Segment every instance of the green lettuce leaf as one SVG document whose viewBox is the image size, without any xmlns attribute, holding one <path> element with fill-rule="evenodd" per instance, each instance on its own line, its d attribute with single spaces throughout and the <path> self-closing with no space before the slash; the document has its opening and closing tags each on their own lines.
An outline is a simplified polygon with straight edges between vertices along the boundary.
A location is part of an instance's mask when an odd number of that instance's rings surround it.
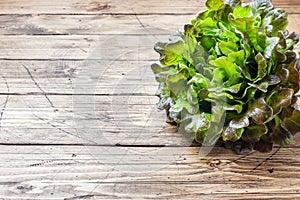
<svg viewBox="0 0 300 200">
<path fill-rule="evenodd" d="M 208 9 L 209 10 L 218 10 L 222 8 L 224 4 L 225 3 L 221 0 L 207 0 L 206 2 L 206 6 Z"/>
</svg>

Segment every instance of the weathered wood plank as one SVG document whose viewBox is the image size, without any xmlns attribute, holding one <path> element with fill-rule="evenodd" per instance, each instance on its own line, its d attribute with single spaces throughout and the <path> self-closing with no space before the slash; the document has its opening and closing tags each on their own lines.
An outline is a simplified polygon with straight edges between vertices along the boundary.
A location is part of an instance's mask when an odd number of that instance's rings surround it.
<svg viewBox="0 0 300 200">
<path fill-rule="evenodd" d="M 10 36 L 0 36 L 0 40 L 1 44 L 0 49 L 0 60 L 14 60 L 35 59 L 39 60 L 60 59 L 71 59 L 80 60 L 89 59 L 108 60 L 113 61 L 117 60 L 130 61 L 157 60 L 158 54 L 153 49 L 153 45 L 158 41 L 167 41 L 169 36 L 165 35 L 157 35 L 153 36 L 142 35 L 138 36 L 130 35 L 116 35 L 108 37 L 103 35 L 101 36 L 81 36 L 77 35 L 69 36 L 64 35 L 56 36 L 19 36 L 14 35 Z M 297 45 L 296 51 L 299 51 L 299 45 Z M 297 31 L 300 26 L 298 28 L 293 30 Z"/>
<path fill-rule="evenodd" d="M 163 199 L 168 198 L 177 199 L 188 198 L 195 199 L 200 197 L 206 199 L 238 199 L 242 197 L 246 199 L 296 199 L 300 196 L 299 191 L 299 149 L 292 149 L 286 148 L 276 149 L 268 154 L 256 153 L 246 156 L 241 156 L 220 148 L 214 148 L 206 158 L 199 159 L 199 148 L 180 149 L 172 147 L 162 149 L 146 147 L 129 148 L 125 147 L 106 147 L 106 151 L 96 151 L 91 154 L 84 147 L 72 146 L 0 146 L 0 159 L 8 162 L 0 162 L 1 169 L 0 176 L 1 183 L 0 193 L 3 197 L 34 198 L 70 198 L 82 195 L 89 195 L 94 198 L 122 199 L 131 198 L 148 198 Z M 161 152 L 156 156 L 150 157 L 146 152 Z M 165 163 L 160 159 L 164 157 Z M 291 153 L 295 156 L 290 157 Z"/>
<path fill-rule="evenodd" d="M 102 95 L 107 94 L 135 94 L 154 95 L 158 85 L 151 70 L 150 65 L 155 61 L 130 61 L 126 62 L 120 61 L 105 61 L 101 60 L 95 61 L 75 61 L 61 60 L 39 61 L 33 60 L 13 61 L 15 60 L 8 61 L 2 60 L 0 63 L 1 68 L 0 87 L 4 89 L 0 92 L 3 94 L 9 93 L 10 94 L 42 94 L 43 92 L 47 94 L 63 94 L 67 95 L 76 94 Z M 7 85 L 9 88 L 8 92 Z"/>
<path fill-rule="evenodd" d="M 157 85 L 148 65 L 159 57 L 152 49 L 155 42 L 167 39 L 167 34 L 187 23 L 196 12 L 204 8 L 204 1 L 144 1 L 107 1 L 95 2 L 91 0 L 40 1 L 34 0 L 17 1 L 11 0 L 2 0 L 0 6 L 0 34 L 13 34 L 0 37 L 0 76 L 0 103 L 1 107 L 0 132 L 0 145 L 0 198 L 9 199 L 78 199 L 82 198 L 105 199 L 144 199 L 148 198 L 161 199 L 299 199 L 299 134 L 295 138 L 296 143 L 289 148 L 274 149 L 272 153 L 266 154 L 256 153 L 246 156 L 240 156 L 221 148 L 216 148 L 203 160 L 199 160 L 199 148 L 187 148 L 190 143 L 177 133 L 175 128 L 165 124 L 163 113 L 152 113 L 158 99 L 153 95 Z M 287 9 L 291 13 L 299 13 L 299 4 L 297 0 L 282 1 L 274 0 L 275 4 Z M 290 14 L 290 30 L 299 31 L 298 15 Z M 25 34 L 46 34 L 45 36 L 25 36 Z M 113 146 L 117 143 L 130 146 Z M 51 36 L 47 34 L 64 34 Z"/>
<path fill-rule="evenodd" d="M 48 95 L 49 100 L 43 95 L 10 95 L 2 115 L 1 122 L 1 128 L 0 143 L 23 144 L 83 144 L 114 145 L 118 144 L 127 145 L 154 145 L 177 146 L 188 146 L 192 144 L 191 140 L 185 138 L 182 134 L 178 133 L 176 127 L 167 124 L 164 111 L 158 111 L 155 104 L 159 99 L 154 96 L 130 96 L 126 95 L 116 96 L 84 96 Z M 291 147 L 299 148 L 300 135 L 297 135 L 295 142 Z M 6 96 L 1 96 L 0 103 L 2 103 L 6 100 Z"/>
<path fill-rule="evenodd" d="M 104 1 L 84 0 L 68 0 L 60 1 L 56 0 L 51 2 L 34 0 L 15 1 L 11 0 L 3 0 L 0 5 L 1 7 L 1 14 L 94 14 L 130 14 L 132 15 L 137 14 L 141 15 L 148 14 L 156 14 L 165 13 L 174 15 L 175 14 L 192 14 L 205 9 L 205 0 L 194 0 L 190 1 L 170 0 L 161 1 L 157 0 L 152 0 L 150 4 L 145 0 L 134 0 L 128 1 L 108 0 Z M 273 0 L 274 5 L 285 9 L 290 12 L 299 13 L 299 4 L 298 0 L 289 0 L 285 1 L 277 0 Z"/>
<path fill-rule="evenodd" d="M 83 35 L 71 36 L 66 35 L 62 36 L 0 36 L 0 40 L 1 44 L 0 49 L 0 59 L 14 59 L 18 60 L 23 59 L 77 59 L 90 59 L 113 60 L 133 60 L 137 61 L 144 60 L 157 60 L 157 53 L 153 51 L 153 46 L 158 40 L 166 41 L 169 36 L 165 35 L 158 35 L 152 36 L 142 35 L 138 36 L 132 35 L 116 35 L 108 36 L 104 35 L 100 36 L 87 36 Z"/>
<path fill-rule="evenodd" d="M 204 0 L 199 0 L 189 1 L 188 4 L 184 2 L 179 0 L 173 1 L 151 1 L 151 6 L 149 10 L 149 2 L 145 1 L 138 1 L 136 0 L 128 2 L 129 1 L 119 1 L 115 0 L 111 1 L 107 1 L 81 0 L 75 0 L 55 1 L 49 2 L 34 0 L 26 0 L 21 2 L 15 1 L 5 0 L 7 1 L 1 1 L 1 14 L 43 14 L 47 13 L 54 14 L 119 14 L 123 13 L 130 14 L 134 15 L 134 14 L 157 13 L 167 13 L 171 14 L 178 13 L 183 14 L 188 13 L 192 13 L 198 10 L 194 8 L 204 9 Z"/>
<path fill-rule="evenodd" d="M 0 15 L 0 35 L 6 34 L 49 35 L 53 34 L 58 35 L 88 35 L 111 34 L 132 34 L 136 35 L 147 34 L 147 35 L 168 34 L 175 31 L 179 28 L 182 28 L 184 24 L 190 23 L 190 22 L 196 15 L 143 15 L 139 16 L 131 15 L 97 15 L 95 16 L 83 15 L 8 15 Z M 300 14 L 289 14 L 290 31 L 299 31 L 299 27 L 300 23 L 298 19 L 300 18 Z M 58 23 L 53 23 L 54 21 Z M 148 29 L 148 31 L 144 29 Z"/>
<path fill-rule="evenodd" d="M 143 15 L 139 16 L 131 15 L 98 15 L 94 16 L 86 15 L 12 15 L 0 15 L 0 34 L 17 34 L 40 35 L 49 35 L 53 34 L 58 35 L 88 35 L 111 34 L 167 34 L 183 27 L 183 25 L 190 22 L 196 15 Z M 150 31 L 144 31 L 145 27 Z M 54 21 L 58 23 L 53 23 Z"/>
<path fill-rule="evenodd" d="M 1 130 L 0 143 L 16 143 L 71 144 L 90 144 L 113 145 L 118 143 L 129 145 L 190 145 L 192 141 L 186 141 L 182 135 L 176 133 L 176 128 L 165 123 L 165 113 L 162 111 L 153 113 L 156 109 L 157 96 L 134 96 L 134 98 L 126 96 L 113 96 L 109 97 L 105 96 L 82 96 L 48 95 L 48 99 L 43 95 L 10 95 L 4 110 L 1 115 Z M 2 104 L 6 99 L 6 95 L 0 98 Z"/>
</svg>

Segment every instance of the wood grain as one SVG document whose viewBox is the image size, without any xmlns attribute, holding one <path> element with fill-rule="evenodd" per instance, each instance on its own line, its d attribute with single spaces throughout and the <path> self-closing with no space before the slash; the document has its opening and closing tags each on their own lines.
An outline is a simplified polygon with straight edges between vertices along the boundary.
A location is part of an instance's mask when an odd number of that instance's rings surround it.
<svg viewBox="0 0 300 200">
<path fill-rule="evenodd" d="M 40 35 L 77 35 L 122 34 L 167 34 L 176 30 L 181 26 L 187 23 L 194 18 L 194 15 L 187 15 L 183 16 L 179 15 L 142 15 L 140 16 L 132 15 L 78 15 L 5 15 L 0 15 L 0 20 L 1 24 L 0 31 L 1 34 L 17 34 Z M 144 31 L 145 28 L 150 29 L 156 29 L 151 31 Z M 176 20 L 177 24 L 173 23 L 174 19 Z M 58 23 L 53 23 L 54 20 Z"/>
<path fill-rule="evenodd" d="M 178 29 L 182 29 L 184 24 L 188 24 L 191 20 L 195 18 L 195 15 L 159 15 L 142 15 L 138 16 L 134 15 L 77 15 L 0 15 L 0 34 L 3 35 L 78 35 L 100 35 L 113 34 L 118 35 L 122 34 L 127 35 L 153 35 L 164 34 L 168 35 Z M 292 31 L 300 32 L 299 27 L 300 24 L 298 20 L 300 14 L 289 14 L 288 18 L 290 25 L 288 28 Z M 54 20 L 57 23 L 53 23 Z"/>
<path fill-rule="evenodd" d="M 128 93 L 135 94 L 154 95 L 158 85 L 149 66 L 156 61 L 121 61 L 99 60 L 95 61 L 83 60 L 67 60 L 62 59 L 58 60 L 4 60 L 0 61 L 2 69 L 0 80 L 0 88 L 6 88 L 6 81 L 9 87 L 9 93 L 6 89 L 1 91 L 2 93 L 15 94 L 41 94 L 42 92 L 40 88 L 47 94 L 57 95 L 58 94 L 65 95 L 80 94 L 111 95 L 115 93 L 122 94 Z M 83 81 L 77 79 L 89 77 Z M 89 89 L 79 89 L 84 87 Z M 36 84 L 40 85 L 38 88 Z"/>
<path fill-rule="evenodd" d="M 264 154 L 256 152 L 246 155 L 237 155 L 219 145 L 213 149 L 203 148 L 181 135 L 174 126 L 166 123 L 164 112 L 156 109 L 158 99 L 155 95 L 157 84 L 150 69 L 151 63 L 157 62 L 158 54 L 152 50 L 156 41 L 166 41 L 170 33 L 190 22 L 197 12 L 205 8 L 205 0 L 170 0 L 160 1 L 132 0 L 128 1 L 110 0 L 97 1 L 91 0 L 43 0 L 1 0 L 0 5 L 0 172 L 0 199 L 7 199 L 250 199 L 300 199 L 299 175 L 300 169 L 300 135 L 296 135 L 293 145 L 283 148 L 276 146 L 272 152 Z M 273 0 L 274 5 L 286 9 L 289 13 L 289 31 L 300 32 L 299 16 L 300 5 L 298 0 Z M 210 152 L 205 158 L 199 158 L 199 152 Z M 300 51 L 299 44 L 295 50 Z"/>
<path fill-rule="evenodd" d="M 131 61 L 152 60 L 157 60 L 158 54 L 152 49 L 156 41 L 167 41 L 169 36 L 165 35 L 158 35 L 154 36 L 142 35 L 138 36 L 130 35 L 104 36 L 104 35 L 97 36 L 93 35 L 88 36 L 82 35 L 74 35 L 70 36 L 66 35 L 52 36 L 49 35 L 45 36 L 29 36 L 31 35 L 22 36 L 14 35 L 6 36 L 1 35 L 0 38 L 1 45 L 0 60 L 55 60 L 59 59 L 84 60 L 88 59 L 109 60 L 127 60 Z"/>
<path fill-rule="evenodd" d="M 230 199 L 299 199 L 299 155 L 299 149 L 291 150 L 287 148 L 276 149 L 268 154 L 257 153 L 246 156 L 240 156 L 219 148 L 214 148 L 205 159 L 198 159 L 199 148 L 182 149 L 169 147 L 160 150 L 149 147 L 106 147 L 105 151 L 101 148 L 94 147 L 95 152 L 91 147 L 75 146 L 49 146 L 1 146 L 0 156 L 1 160 L 8 160 L 0 163 L 3 170 L 0 176 L 1 182 L 0 195 L 8 194 L 12 197 L 37 198 L 41 197 L 46 198 L 78 198 L 85 195 L 97 199 L 132 198 L 136 199 L 147 198 L 166 198 L 177 199 L 188 198 L 195 199 L 200 197 L 206 199 L 217 199 L 221 198 Z M 167 160 L 163 163 L 159 158 L 174 156 L 174 160 Z M 149 156 L 146 152 L 161 153 L 156 157 Z M 14 149 L 13 153 L 7 154 L 8 149 Z M 274 154 L 267 162 L 265 158 L 270 156 Z M 86 150 L 94 151 L 93 156 Z M 283 182 L 282 179 L 288 179 L 288 182 Z M 291 152 L 296 156 L 290 157 Z M 259 163 L 263 164 L 256 168 Z"/>
<path fill-rule="evenodd" d="M 40 36 L 41 35 L 35 36 L 27 35 L 25 36 L 12 35 L 8 36 L 0 36 L 1 47 L 0 48 L 0 60 L 56 60 L 60 59 L 69 60 L 89 60 L 87 59 L 116 61 L 120 60 L 133 61 L 156 61 L 158 58 L 158 54 L 152 49 L 156 41 L 167 41 L 168 37 L 167 35 L 142 35 L 138 36 L 132 35 L 119 35 L 107 36 L 101 35 L 97 36 L 93 35 L 85 36 L 78 35 Z M 299 51 L 299 44 L 295 50 L 295 51 Z"/>
<path fill-rule="evenodd" d="M 176 0 L 163 0 L 165 1 L 152 0 L 150 4 L 147 0 L 131 0 L 130 2 L 126 1 L 107 0 L 103 1 L 87 0 L 66 0 L 60 1 L 56 0 L 49 2 L 50 1 L 28 0 L 19 1 L 13 0 L 3 0 L 1 3 L 1 14 L 78 14 L 87 14 L 91 15 L 108 14 L 136 14 L 140 15 L 163 14 L 177 15 L 194 14 L 201 10 L 205 10 L 205 0 L 190 0 L 186 1 Z M 277 0 L 273 0 L 274 5 L 281 7 L 292 13 L 299 13 L 299 4 L 298 0 L 289 0 L 285 1 Z"/>
</svg>

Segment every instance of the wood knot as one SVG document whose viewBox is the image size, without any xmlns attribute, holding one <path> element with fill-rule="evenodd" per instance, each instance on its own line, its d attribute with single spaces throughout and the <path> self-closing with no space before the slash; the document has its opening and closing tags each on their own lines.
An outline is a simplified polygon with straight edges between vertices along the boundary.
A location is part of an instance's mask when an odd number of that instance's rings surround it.
<svg viewBox="0 0 300 200">
<path fill-rule="evenodd" d="M 24 185 L 19 185 L 17 186 L 16 187 L 16 188 L 19 194 L 20 193 L 25 193 L 33 190 L 33 186 L 32 185 L 28 186 Z"/>
<path fill-rule="evenodd" d="M 207 164 L 212 168 L 218 168 L 218 166 L 222 163 L 221 160 L 217 159 L 214 159 L 207 162 Z"/>
<path fill-rule="evenodd" d="M 105 3 L 96 2 L 92 2 L 87 6 L 83 7 L 86 11 L 91 12 L 98 12 L 98 11 L 110 9 L 112 7 L 109 4 Z"/>
</svg>

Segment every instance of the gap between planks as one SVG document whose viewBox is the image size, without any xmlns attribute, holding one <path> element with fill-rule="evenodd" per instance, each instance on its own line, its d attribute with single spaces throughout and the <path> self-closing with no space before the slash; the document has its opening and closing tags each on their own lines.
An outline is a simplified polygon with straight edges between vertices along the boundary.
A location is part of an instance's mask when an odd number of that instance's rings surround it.
<svg viewBox="0 0 300 200">
<path fill-rule="evenodd" d="M 106 14 L 132 14 L 136 15 L 157 13 L 172 14 L 177 13 L 175 14 L 195 13 L 205 8 L 205 0 L 195 0 L 186 2 L 178 0 L 152 1 L 142 0 L 122 1 L 110 0 L 110 1 L 80 0 L 67 0 L 61 1 L 55 0 L 50 2 L 46 1 L 39 1 L 35 0 L 25 1 L 27 0 L 21 2 L 17 1 L 11 1 L 3 0 L 0 4 L 2 8 L 0 13 L 5 14 L 57 14 L 61 13 L 76 14 L 89 14 L 93 15 Z M 297 0 L 291 0 L 282 2 L 281 0 L 273 0 L 273 4 L 277 7 L 285 8 L 290 12 L 299 12 L 299 4 Z"/>
</svg>

